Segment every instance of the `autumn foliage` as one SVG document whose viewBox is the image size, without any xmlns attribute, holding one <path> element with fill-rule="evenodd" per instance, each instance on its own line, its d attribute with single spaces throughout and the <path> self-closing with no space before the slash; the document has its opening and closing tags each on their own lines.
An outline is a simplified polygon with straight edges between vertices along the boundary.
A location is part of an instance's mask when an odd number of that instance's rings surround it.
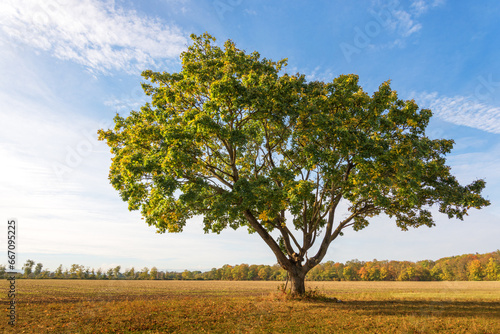
<svg viewBox="0 0 500 334">
<path fill-rule="evenodd" d="M 500 250 L 484 254 L 468 254 L 443 258 L 436 261 L 426 260 L 416 262 L 404 261 L 362 261 L 354 260 L 343 263 L 329 261 L 319 264 L 308 273 L 306 279 L 312 281 L 500 281 Z M 24 268 L 25 270 L 24 278 L 58 278 L 81 279 L 114 279 L 137 280 L 222 280 L 245 281 L 282 281 L 287 279 L 287 272 L 278 265 L 250 265 L 246 264 L 232 265 L 227 264 L 220 268 L 213 268 L 209 271 L 193 271 L 185 270 L 181 272 L 171 271 L 160 271 L 155 267 L 136 270 L 132 267 L 121 272 L 120 266 L 104 271 L 100 269 L 96 270 L 80 265 L 74 264 L 69 268 L 62 270 L 62 264 L 55 272 L 36 270 L 32 272 L 29 267 L 35 261 L 28 260 Z M 0 266 L 0 278 L 4 275 Z M 41 268 L 42 264 L 40 262 L 36 267 Z"/>
</svg>

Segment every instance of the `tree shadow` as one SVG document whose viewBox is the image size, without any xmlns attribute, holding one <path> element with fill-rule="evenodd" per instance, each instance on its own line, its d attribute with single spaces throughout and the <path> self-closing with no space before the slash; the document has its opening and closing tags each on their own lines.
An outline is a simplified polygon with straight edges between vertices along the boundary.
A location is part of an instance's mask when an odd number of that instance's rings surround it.
<svg viewBox="0 0 500 334">
<path fill-rule="evenodd" d="M 325 306 L 315 305 L 318 307 L 333 307 L 353 311 L 357 311 L 366 315 L 373 316 L 409 315 L 418 316 L 434 316 L 455 318 L 468 317 L 476 317 L 500 319 L 500 302 L 496 301 L 451 301 L 415 300 L 368 301 L 343 301 L 339 304 L 333 300 L 322 303 Z"/>
</svg>

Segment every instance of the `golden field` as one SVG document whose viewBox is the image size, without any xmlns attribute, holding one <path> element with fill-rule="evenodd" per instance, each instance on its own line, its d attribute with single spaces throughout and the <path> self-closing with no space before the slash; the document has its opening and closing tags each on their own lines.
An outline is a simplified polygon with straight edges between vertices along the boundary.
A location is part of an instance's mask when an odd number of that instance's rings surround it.
<svg viewBox="0 0 500 334">
<path fill-rule="evenodd" d="M 4 310 L 0 327 L 3 332 L 16 333 L 492 333 L 500 333 L 500 282 L 306 282 L 306 288 L 317 290 L 320 294 L 332 299 L 293 300 L 285 299 L 276 288 L 283 282 L 215 281 L 148 281 L 106 280 L 24 280 L 16 280 L 17 324 L 13 327 L 7 324 L 7 295 L 3 293 L 1 299 Z M 9 289 L 4 279 L 4 292 Z M 334 302 L 334 297 L 340 299 L 342 303 Z"/>
</svg>

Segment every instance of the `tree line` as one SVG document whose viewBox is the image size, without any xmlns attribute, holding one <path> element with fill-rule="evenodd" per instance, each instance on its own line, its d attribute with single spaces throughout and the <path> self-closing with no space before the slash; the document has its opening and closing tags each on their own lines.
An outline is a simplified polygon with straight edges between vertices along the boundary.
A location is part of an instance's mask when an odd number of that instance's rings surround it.
<svg viewBox="0 0 500 334">
<path fill-rule="evenodd" d="M 500 280 L 500 250 L 484 254 L 467 254 L 439 259 L 438 261 L 426 260 L 416 262 L 406 261 L 366 261 L 353 260 L 342 263 L 330 261 L 319 264 L 307 274 L 306 279 L 310 281 L 481 281 L 485 280 L 492 281 Z M 232 266 L 227 264 L 220 268 L 213 268 L 209 271 L 192 271 L 186 270 L 182 272 L 170 271 L 161 271 L 154 267 L 137 270 L 133 267 L 122 271 L 122 267 L 118 266 L 106 270 L 90 268 L 75 263 L 68 268 L 63 268 L 62 264 L 55 270 L 43 269 L 43 264 L 28 259 L 22 268 L 23 272 L 19 278 L 52 279 L 112 279 L 135 280 L 249 280 L 282 281 L 287 279 L 287 273 L 280 265 L 255 265 L 241 264 Z M 0 265 L 0 278 L 6 278 L 6 270 L 5 266 Z"/>
</svg>

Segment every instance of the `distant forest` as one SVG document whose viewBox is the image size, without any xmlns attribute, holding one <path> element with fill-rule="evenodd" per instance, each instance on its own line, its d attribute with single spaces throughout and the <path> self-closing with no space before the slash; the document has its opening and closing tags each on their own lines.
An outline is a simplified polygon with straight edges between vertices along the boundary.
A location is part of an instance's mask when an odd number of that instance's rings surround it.
<svg viewBox="0 0 500 334">
<path fill-rule="evenodd" d="M 425 260 L 416 262 L 404 261 L 362 261 L 354 260 L 343 263 L 329 261 L 318 265 L 307 274 L 306 279 L 310 281 L 481 281 L 486 280 L 491 281 L 500 280 L 500 249 L 498 251 L 485 254 L 468 254 L 444 258 L 435 261 Z M 160 271 L 155 267 L 137 270 L 133 267 L 122 272 L 121 265 L 103 272 L 100 268 L 96 270 L 75 263 L 69 268 L 64 268 L 61 264 L 55 271 L 43 270 L 43 263 L 36 263 L 32 260 L 27 260 L 23 268 L 23 273 L 18 275 L 17 278 L 51 279 L 86 279 L 155 280 L 270 280 L 281 281 L 286 280 L 287 274 L 279 265 L 255 265 L 241 264 L 232 266 L 227 264 L 220 268 L 214 268 L 207 272 L 185 270 L 181 272 Z M 7 277 L 5 266 L 0 266 L 0 278 Z"/>
</svg>

